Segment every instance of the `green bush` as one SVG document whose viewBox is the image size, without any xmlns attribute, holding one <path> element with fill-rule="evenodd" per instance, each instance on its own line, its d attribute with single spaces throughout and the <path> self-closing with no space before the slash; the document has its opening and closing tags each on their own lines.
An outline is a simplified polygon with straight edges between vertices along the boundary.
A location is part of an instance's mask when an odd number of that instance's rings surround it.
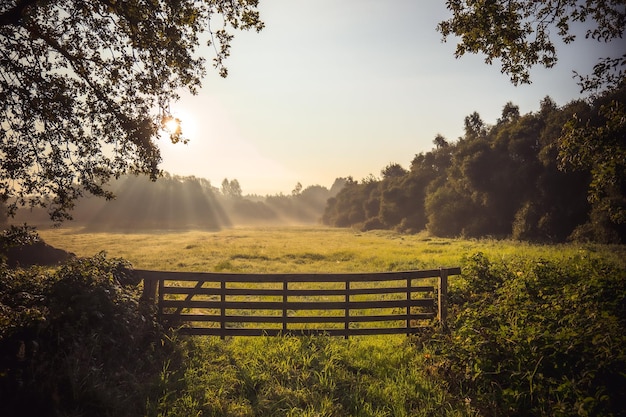
<svg viewBox="0 0 626 417">
<path fill-rule="evenodd" d="M 0 265 L 0 399 L 0 415 L 95 415 L 132 416 L 144 414 L 147 399 L 152 393 L 166 357 L 171 351 L 155 318 L 154 307 L 139 302 L 139 289 L 128 264 L 121 260 L 110 260 L 101 254 L 91 258 L 75 260 L 52 272 L 36 268 L 12 270 Z"/>
<path fill-rule="evenodd" d="M 449 331 L 437 332 L 429 347 L 439 353 L 437 367 L 440 376 L 448 380 L 459 397 L 466 397 L 483 415 L 525 415 L 548 416 L 558 415 L 603 416 L 625 416 L 622 397 L 626 389 L 626 272 L 614 265 L 585 256 L 562 261 L 522 260 L 506 263 L 489 261 L 483 254 L 475 254 L 466 260 L 463 272 L 464 284 L 450 294 L 453 301 Z"/>
</svg>

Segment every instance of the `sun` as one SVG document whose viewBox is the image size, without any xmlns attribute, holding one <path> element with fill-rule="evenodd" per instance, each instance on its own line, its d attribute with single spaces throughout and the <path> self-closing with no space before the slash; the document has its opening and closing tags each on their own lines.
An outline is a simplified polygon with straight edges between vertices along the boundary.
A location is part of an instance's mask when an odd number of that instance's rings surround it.
<svg viewBox="0 0 626 417">
<path fill-rule="evenodd" d="M 165 128 L 168 132 L 173 133 L 181 129 L 181 124 L 179 119 L 175 118 L 171 118 L 165 122 Z"/>
<path fill-rule="evenodd" d="M 172 113 L 163 116 L 161 120 L 161 128 L 164 135 L 170 139 L 173 144 L 175 144 L 179 142 L 186 143 L 196 135 L 196 128 L 193 115 L 187 112 L 179 111 L 172 111 Z"/>
<path fill-rule="evenodd" d="M 162 126 L 166 133 L 173 135 L 180 135 L 182 128 L 181 124 L 181 119 L 177 117 L 171 116 L 165 116 L 162 120 Z"/>
</svg>

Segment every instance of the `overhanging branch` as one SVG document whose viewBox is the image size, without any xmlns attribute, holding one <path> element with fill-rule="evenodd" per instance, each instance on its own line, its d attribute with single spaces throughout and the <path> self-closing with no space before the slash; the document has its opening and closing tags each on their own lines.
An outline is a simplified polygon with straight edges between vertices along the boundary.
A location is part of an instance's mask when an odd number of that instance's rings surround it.
<svg viewBox="0 0 626 417">
<path fill-rule="evenodd" d="M 19 26 L 23 17 L 28 13 L 27 9 L 37 4 L 40 0 L 18 0 L 15 5 L 4 12 L 0 16 L 0 26 Z"/>
</svg>

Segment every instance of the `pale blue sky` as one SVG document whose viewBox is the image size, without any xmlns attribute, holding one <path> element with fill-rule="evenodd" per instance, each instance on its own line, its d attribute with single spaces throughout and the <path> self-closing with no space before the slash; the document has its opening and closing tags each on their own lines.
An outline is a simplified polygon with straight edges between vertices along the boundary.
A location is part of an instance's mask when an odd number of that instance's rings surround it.
<svg viewBox="0 0 626 417">
<path fill-rule="evenodd" d="M 559 48 L 559 63 L 551 70 L 536 68 L 532 71 L 533 84 L 514 87 L 498 66 L 487 66 L 480 55 L 454 59 L 455 41 L 441 42 L 441 36 L 435 29 L 437 23 L 449 16 L 444 0 L 261 0 L 260 13 L 267 27 L 260 33 L 236 33 L 228 61 L 229 77 L 223 80 L 211 68 L 197 97 L 185 94 L 173 108 L 183 120 L 183 127 L 192 141 L 187 145 L 162 144 L 164 160 L 162 168 L 174 174 L 205 177 L 218 187 L 224 178 L 237 179 L 245 194 L 288 194 L 299 181 L 304 187 L 317 184 L 330 187 L 335 178 L 349 176 L 359 180 L 371 174 L 379 177 L 382 168 L 393 162 L 408 168 L 415 154 L 432 149 L 434 137 L 439 133 L 452 142 L 462 135 L 464 117 L 476 110 L 487 124 L 494 124 L 508 100 L 518 105 L 522 113 L 538 110 L 540 99 L 549 94 L 560 106 L 579 97 L 579 89 L 572 77 L 572 69 L 587 74 L 599 58 L 617 47 L 583 40 Z M 212 59 L 211 50 L 205 49 L 208 61 Z"/>
</svg>

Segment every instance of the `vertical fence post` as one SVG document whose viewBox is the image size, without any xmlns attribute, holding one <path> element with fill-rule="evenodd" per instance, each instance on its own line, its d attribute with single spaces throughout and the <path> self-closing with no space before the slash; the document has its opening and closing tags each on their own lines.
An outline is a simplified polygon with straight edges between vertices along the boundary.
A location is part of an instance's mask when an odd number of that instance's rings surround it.
<svg viewBox="0 0 626 417">
<path fill-rule="evenodd" d="M 157 305 L 158 311 L 158 316 L 160 321 L 163 313 L 163 303 L 164 293 L 163 289 L 164 285 L 164 279 L 159 277 L 158 282 L 158 307 Z"/>
<path fill-rule="evenodd" d="M 407 278 L 407 284 L 406 282 L 407 287 L 406 294 L 407 299 L 406 314 L 406 323 L 407 335 L 411 335 L 411 321 L 410 317 L 411 315 L 412 285 L 412 278 Z"/>
<path fill-rule="evenodd" d="M 285 279 L 283 282 L 283 300 L 282 321 L 282 327 L 283 333 L 286 333 L 288 329 L 287 322 L 288 312 L 287 308 L 288 298 L 288 281 Z"/>
<path fill-rule="evenodd" d="M 345 333 L 344 338 L 347 339 L 349 338 L 350 320 L 350 281 L 346 279 L 345 284 L 345 305 L 344 318 L 345 320 L 344 325 L 344 329 Z"/>
<path fill-rule="evenodd" d="M 154 302 L 156 299 L 158 280 L 153 278 L 154 277 L 149 276 L 144 273 L 141 277 L 143 280 L 143 289 L 141 299 L 143 301 L 150 302 Z"/>
<path fill-rule="evenodd" d="M 223 278 L 220 283 L 220 290 L 221 288 L 220 297 L 220 338 L 223 339 L 225 338 L 226 324 L 226 313 L 225 309 L 226 295 L 226 282 Z"/>
<path fill-rule="evenodd" d="M 438 319 L 443 326 L 446 327 L 447 313 L 447 301 L 448 273 L 447 269 L 440 268 L 439 283 L 438 306 Z"/>
</svg>

